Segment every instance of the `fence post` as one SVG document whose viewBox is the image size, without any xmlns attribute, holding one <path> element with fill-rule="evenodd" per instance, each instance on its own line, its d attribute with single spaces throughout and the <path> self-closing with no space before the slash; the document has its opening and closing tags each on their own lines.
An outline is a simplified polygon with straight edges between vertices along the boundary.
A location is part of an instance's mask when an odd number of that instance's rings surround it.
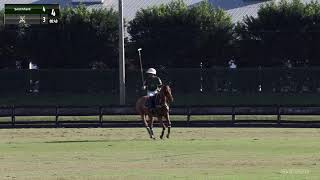
<svg viewBox="0 0 320 180">
<path fill-rule="evenodd" d="M 232 119 L 231 123 L 234 124 L 235 124 L 235 118 L 236 120 L 235 115 L 235 105 L 232 105 Z"/>
<path fill-rule="evenodd" d="M 12 126 L 15 126 L 15 108 L 14 104 L 11 108 L 11 116 Z"/>
<path fill-rule="evenodd" d="M 277 124 L 280 125 L 281 123 L 281 107 L 279 104 L 277 107 Z"/>
<path fill-rule="evenodd" d="M 58 128 L 59 125 L 58 119 L 59 117 L 59 106 L 56 106 L 55 120 L 55 123 Z"/>
<path fill-rule="evenodd" d="M 187 108 L 187 123 L 188 127 L 190 123 L 190 119 L 191 113 L 190 115 L 191 111 L 189 105 Z"/>
<path fill-rule="evenodd" d="M 103 109 L 100 105 L 99 108 L 99 121 L 101 128 L 103 124 L 103 120 L 102 109 Z"/>
</svg>

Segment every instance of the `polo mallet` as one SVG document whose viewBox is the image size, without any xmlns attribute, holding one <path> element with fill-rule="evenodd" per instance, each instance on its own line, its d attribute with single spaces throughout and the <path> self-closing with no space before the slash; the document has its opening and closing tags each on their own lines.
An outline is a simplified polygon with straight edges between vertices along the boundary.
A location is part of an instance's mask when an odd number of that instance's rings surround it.
<svg viewBox="0 0 320 180">
<path fill-rule="evenodd" d="M 142 87 L 144 84 L 144 79 L 143 70 L 142 63 L 141 52 L 142 48 L 140 48 L 138 49 L 140 64 L 141 77 L 142 81 Z"/>
</svg>

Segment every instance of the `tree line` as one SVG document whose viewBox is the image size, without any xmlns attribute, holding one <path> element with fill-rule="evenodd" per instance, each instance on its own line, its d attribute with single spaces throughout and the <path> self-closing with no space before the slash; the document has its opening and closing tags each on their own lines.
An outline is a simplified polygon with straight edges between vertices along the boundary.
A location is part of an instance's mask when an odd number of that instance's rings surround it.
<svg viewBox="0 0 320 180">
<path fill-rule="evenodd" d="M 209 2 L 205 1 L 193 6 L 188 6 L 181 0 L 175 0 L 168 4 L 139 10 L 133 20 L 126 22 L 127 37 L 125 42 L 126 50 L 126 62 L 129 67 L 137 67 L 139 63 L 137 49 L 142 47 L 142 56 L 144 66 L 187 68 L 198 67 L 201 61 L 205 67 L 226 66 L 230 59 L 234 59 L 239 67 L 278 67 L 288 63 L 296 67 L 320 64 L 320 47 L 317 43 L 320 39 L 320 6 L 319 2 L 304 3 L 299 0 L 287 1 L 283 0 L 278 3 L 272 1 L 261 6 L 256 17 L 247 16 L 240 22 L 233 24 L 230 16 L 225 11 L 213 7 Z M 73 8 L 62 8 L 61 13 L 60 24 L 47 26 L 22 24 L 18 26 L 14 25 L 0 25 L 0 68 L 15 68 L 19 62 L 23 68 L 31 61 L 41 68 L 96 68 L 101 69 L 116 68 L 118 64 L 118 12 L 112 9 L 88 9 L 83 5 Z M 3 18 L 3 11 L 0 11 L 0 18 Z"/>
</svg>

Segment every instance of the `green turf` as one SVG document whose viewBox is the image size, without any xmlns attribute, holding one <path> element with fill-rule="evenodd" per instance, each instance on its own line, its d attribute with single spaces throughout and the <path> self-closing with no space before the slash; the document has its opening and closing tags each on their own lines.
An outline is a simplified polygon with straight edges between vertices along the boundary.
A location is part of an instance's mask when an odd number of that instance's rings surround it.
<svg viewBox="0 0 320 180">
<path fill-rule="evenodd" d="M 0 130 L 0 179 L 104 179 L 125 179 L 132 180 L 155 179 L 163 180 L 172 179 L 190 179 L 203 180 L 207 179 L 240 180 L 299 180 L 303 179 L 318 180 L 320 176 L 320 154 L 319 149 L 320 129 L 303 129 L 223 128 L 204 128 L 200 129 L 194 128 L 173 128 L 171 139 L 167 140 L 149 140 L 144 129 L 137 128 L 129 129 L 110 129 L 98 128 L 96 129 L 14 129 Z M 158 137 L 160 129 L 156 129 L 155 132 Z"/>
</svg>

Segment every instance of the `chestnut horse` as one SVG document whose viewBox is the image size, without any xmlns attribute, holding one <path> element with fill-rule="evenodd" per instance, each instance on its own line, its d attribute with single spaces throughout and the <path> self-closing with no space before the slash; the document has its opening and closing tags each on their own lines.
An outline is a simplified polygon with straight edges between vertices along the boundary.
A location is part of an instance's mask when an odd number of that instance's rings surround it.
<svg viewBox="0 0 320 180">
<path fill-rule="evenodd" d="M 157 101 L 160 106 L 157 106 L 155 110 L 151 112 L 149 110 L 145 105 L 149 97 L 148 96 L 144 96 L 138 99 L 136 103 L 136 109 L 138 113 L 139 113 L 150 136 L 150 138 L 155 139 L 155 137 L 153 131 L 153 121 L 154 123 L 153 117 L 157 117 L 163 129 L 160 137 L 161 139 L 163 138 L 166 127 L 165 123 L 164 123 L 162 118 L 164 117 L 167 121 L 168 125 L 168 132 L 166 136 L 168 139 L 170 135 L 171 122 L 169 116 L 169 105 L 173 100 L 173 96 L 172 96 L 170 87 L 168 85 L 164 85 L 162 86 L 161 87 L 160 92 L 156 95 Z M 147 116 L 149 117 L 149 123 L 148 125 Z"/>
</svg>

